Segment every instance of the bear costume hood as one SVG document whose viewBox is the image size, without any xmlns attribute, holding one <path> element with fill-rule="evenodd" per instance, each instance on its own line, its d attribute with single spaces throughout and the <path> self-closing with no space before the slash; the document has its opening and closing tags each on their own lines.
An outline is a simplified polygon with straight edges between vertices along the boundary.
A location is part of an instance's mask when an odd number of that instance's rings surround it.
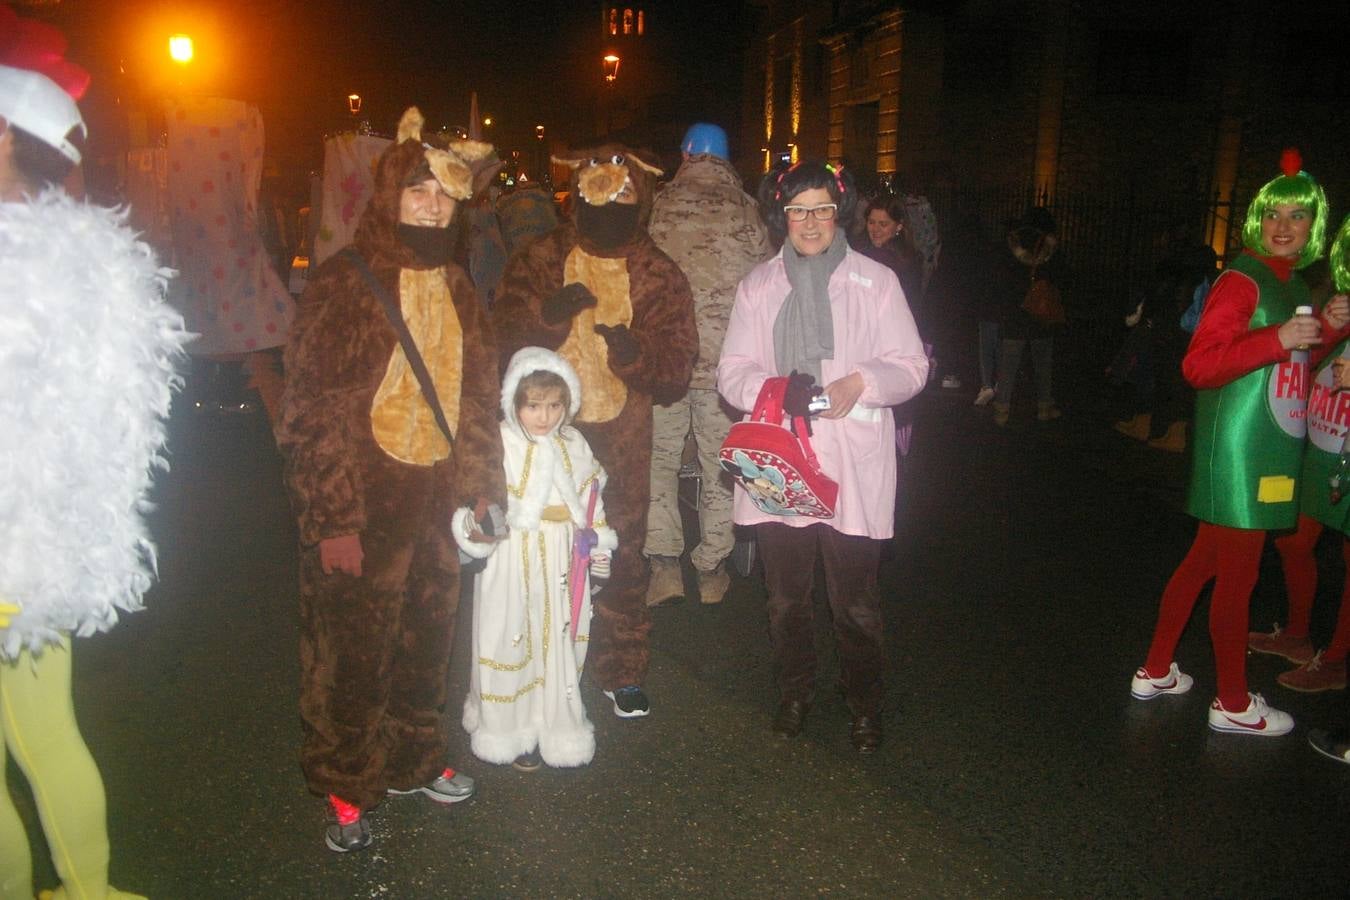
<svg viewBox="0 0 1350 900">
<path fill-rule="evenodd" d="M 398 229 L 402 191 L 419 168 L 425 168 L 430 177 L 434 177 L 449 196 L 460 202 L 468 200 L 488 183 L 501 164 L 492 145 L 472 140 L 453 141 L 444 149 L 433 146 L 422 139 L 424 119 L 416 107 L 410 107 L 400 120 L 397 138 L 380 156 L 376 164 L 374 194 L 363 213 L 354 237 L 354 243 L 359 253 L 374 265 L 386 265 L 414 269 L 426 269 L 435 267 L 420 260 L 414 250 L 399 239 Z M 457 208 L 448 228 L 454 227 Z"/>
<path fill-rule="evenodd" d="M 644 159 L 640 153 L 620 144 L 609 143 L 590 149 L 576 151 L 566 157 L 552 157 L 555 163 L 568 166 L 572 171 L 570 182 L 574 222 L 581 240 L 606 254 L 630 243 L 645 233 L 655 193 L 655 181 L 664 173 L 661 169 Z M 629 215 L 615 201 L 626 185 L 630 185 L 637 199 L 626 239 L 620 240 L 613 229 Z"/>
</svg>

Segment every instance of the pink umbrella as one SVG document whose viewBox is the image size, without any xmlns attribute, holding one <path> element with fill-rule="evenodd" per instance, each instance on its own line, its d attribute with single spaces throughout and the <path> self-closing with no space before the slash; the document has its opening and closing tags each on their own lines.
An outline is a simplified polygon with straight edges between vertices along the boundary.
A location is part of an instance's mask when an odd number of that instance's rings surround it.
<svg viewBox="0 0 1350 900">
<path fill-rule="evenodd" d="M 577 530 L 574 537 L 571 566 L 570 593 L 570 607 L 571 611 L 570 630 L 572 640 L 576 639 L 579 617 L 587 586 L 586 569 L 589 563 L 590 554 L 598 542 L 597 534 L 592 527 L 599 488 L 598 480 L 592 483 L 588 501 L 586 527 Z"/>
</svg>

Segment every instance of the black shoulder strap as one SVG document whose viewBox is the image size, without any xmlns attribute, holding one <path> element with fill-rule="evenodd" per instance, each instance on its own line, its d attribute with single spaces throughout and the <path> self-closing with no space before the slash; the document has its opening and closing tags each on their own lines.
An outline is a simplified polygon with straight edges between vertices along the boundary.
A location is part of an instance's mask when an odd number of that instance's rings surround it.
<svg viewBox="0 0 1350 900">
<path fill-rule="evenodd" d="M 345 258 L 362 274 L 371 290 L 381 302 L 389 322 L 396 332 L 405 355 L 439 427 L 453 449 L 454 439 L 429 373 L 398 306 L 379 282 L 362 256 L 353 247 L 349 246 L 338 252 Z"/>
</svg>

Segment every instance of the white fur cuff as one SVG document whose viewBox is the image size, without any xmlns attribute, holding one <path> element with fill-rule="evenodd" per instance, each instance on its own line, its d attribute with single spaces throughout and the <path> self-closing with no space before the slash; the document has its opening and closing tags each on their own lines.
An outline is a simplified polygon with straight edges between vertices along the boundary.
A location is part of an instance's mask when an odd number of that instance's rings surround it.
<svg viewBox="0 0 1350 900">
<path fill-rule="evenodd" d="M 613 528 L 604 525 L 595 527 L 595 531 L 597 536 L 597 543 L 594 552 L 611 553 L 617 549 L 618 543 L 617 534 Z"/>
<path fill-rule="evenodd" d="M 467 507 L 463 507 L 455 511 L 452 517 L 452 532 L 457 545 L 465 554 L 475 559 L 484 559 L 491 555 L 497 545 L 492 542 L 478 542 L 470 540 L 469 535 L 477 526 L 473 516 L 472 510 Z"/>
</svg>

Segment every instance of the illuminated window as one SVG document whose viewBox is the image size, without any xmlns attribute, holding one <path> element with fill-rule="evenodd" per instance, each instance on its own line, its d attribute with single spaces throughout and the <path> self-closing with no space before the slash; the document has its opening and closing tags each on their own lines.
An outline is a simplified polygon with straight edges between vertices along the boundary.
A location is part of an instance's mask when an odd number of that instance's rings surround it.
<svg viewBox="0 0 1350 900">
<path fill-rule="evenodd" d="M 644 12 L 640 9 L 637 13 L 637 35 L 644 35 Z"/>
<path fill-rule="evenodd" d="M 623 13 L 623 33 L 626 35 L 632 34 L 634 25 L 632 9 L 625 9 Z"/>
<path fill-rule="evenodd" d="M 609 13 L 609 33 L 612 35 L 618 35 L 617 24 L 618 8 L 610 8 Z"/>
</svg>

